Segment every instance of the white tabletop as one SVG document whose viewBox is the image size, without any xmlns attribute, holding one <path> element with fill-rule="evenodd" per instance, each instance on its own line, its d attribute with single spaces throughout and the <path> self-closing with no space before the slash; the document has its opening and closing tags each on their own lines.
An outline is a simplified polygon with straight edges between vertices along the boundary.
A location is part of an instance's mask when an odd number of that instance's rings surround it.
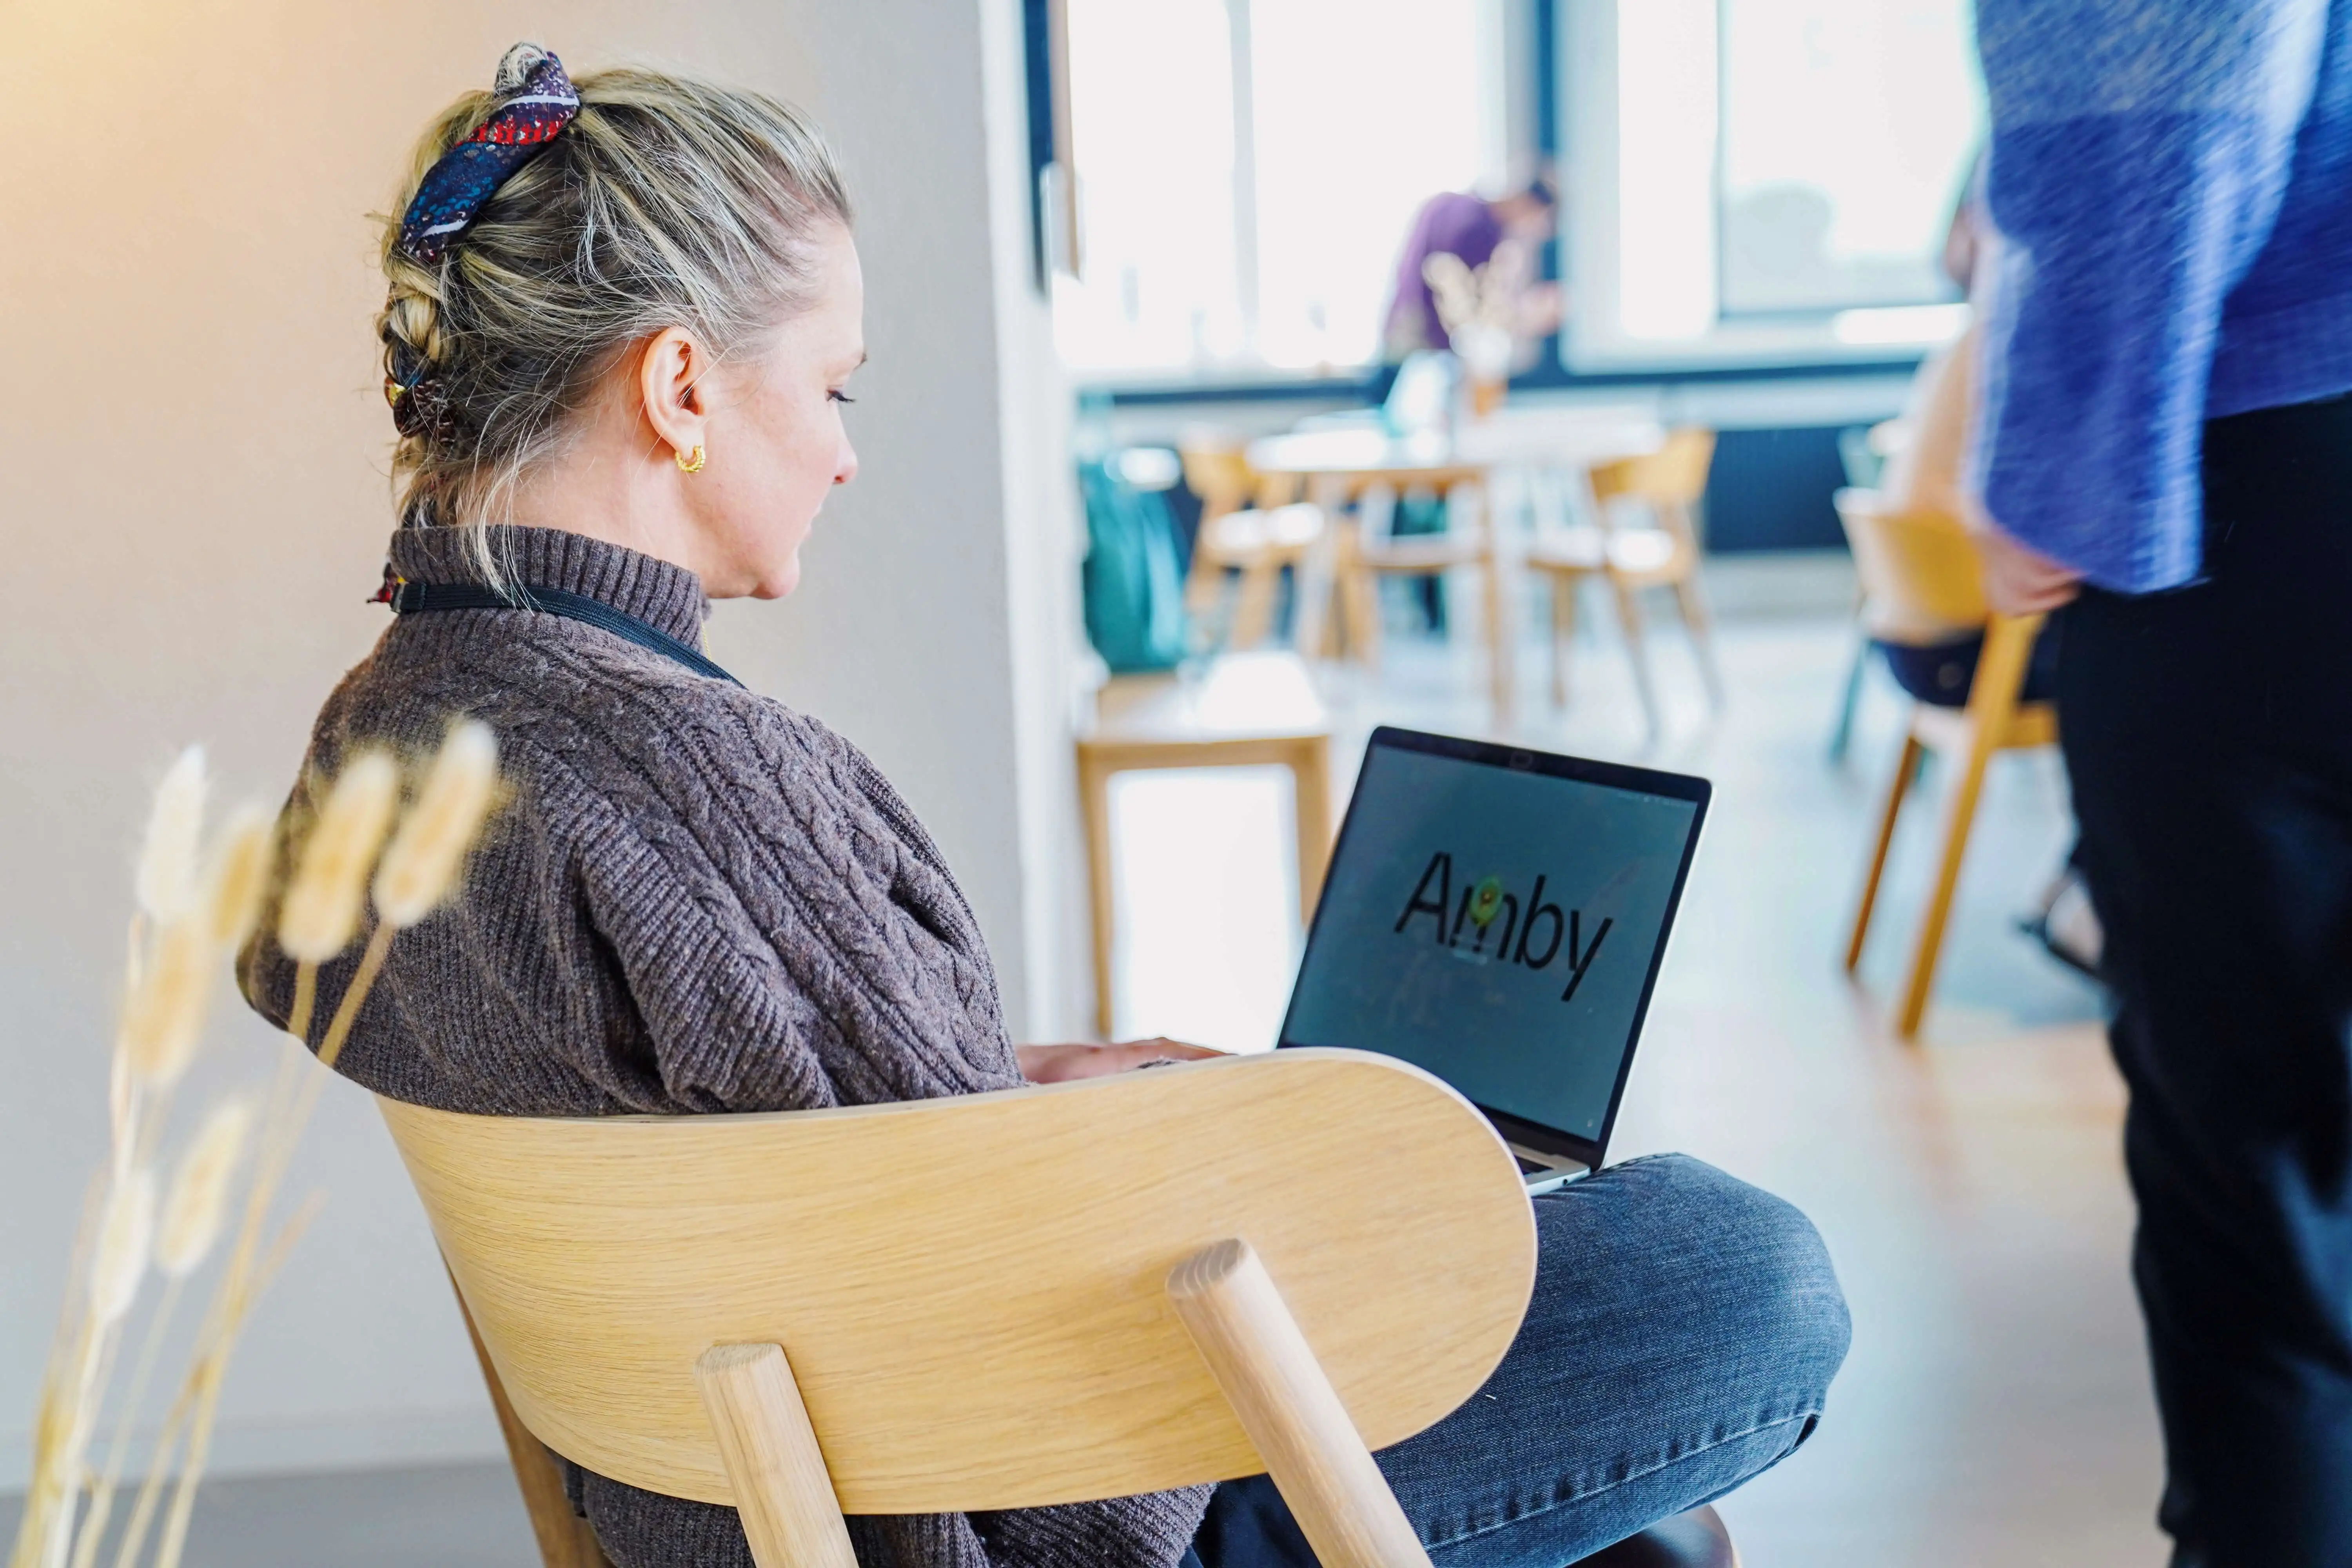
<svg viewBox="0 0 2352 1568">
<path fill-rule="evenodd" d="M 1506 409 L 1462 427 L 1452 437 L 1437 433 L 1396 437 L 1373 422 L 1352 426 L 1328 424 L 1252 442 L 1246 458 L 1258 472 L 1279 474 L 1347 474 L 1434 471 L 1520 464 L 1584 467 L 1656 451 L 1664 442 L 1665 431 L 1656 421 L 1636 412 L 1605 409 Z"/>
</svg>

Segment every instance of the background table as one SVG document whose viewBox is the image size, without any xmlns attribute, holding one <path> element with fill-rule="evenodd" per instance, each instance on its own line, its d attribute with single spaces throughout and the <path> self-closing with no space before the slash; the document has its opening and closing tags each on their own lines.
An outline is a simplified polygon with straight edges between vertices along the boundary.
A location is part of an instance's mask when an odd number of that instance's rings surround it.
<svg viewBox="0 0 2352 1568">
<path fill-rule="evenodd" d="M 1481 499 L 1480 530 L 1448 551 L 1438 535 L 1413 544 L 1427 556 L 1400 563 L 1397 569 L 1440 571 L 1454 565 L 1478 565 L 1482 574 L 1482 604 L 1496 721 L 1507 721 L 1515 689 L 1510 559 L 1491 499 L 1493 471 L 1508 467 L 1566 468 L 1583 474 L 1597 465 L 1658 451 L 1667 434 L 1655 419 L 1619 409 L 1503 409 L 1454 433 L 1395 437 L 1372 419 L 1328 422 L 1252 442 L 1245 454 L 1250 466 L 1265 478 L 1296 479 L 1327 513 L 1331 552 L 1363 552 L 1360 530 L 1341 521 L 1341 509 L 1375 487 L 1451 492 L 1475 486 Z M 1326 558 L 1312 581 L 1298 584 L 1297 646 L 1304 654 L 1318 652 L 1331 575 L 1345 561 Z M 1449 510 L 1449 532 L 1457 521 Z"/>
</svg>

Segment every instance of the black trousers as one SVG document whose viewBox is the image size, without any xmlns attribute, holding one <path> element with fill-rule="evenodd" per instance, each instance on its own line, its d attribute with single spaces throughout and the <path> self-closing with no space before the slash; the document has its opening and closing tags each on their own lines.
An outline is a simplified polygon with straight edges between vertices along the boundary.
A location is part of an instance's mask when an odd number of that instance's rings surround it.
<svg viewBox="0 0 2352 1568">
<path fill-rule="evenodd" d="M 2216 419 L 2205 429 L 2206 579 L 2193 588 L 2145 597 L 2088 592 L 2064 613 L 2059 707 L 2088 881 L 2106 936 L 2103 969 L 2116 995 L 2112 1047 L 2131 1089 L 2125 1152 L 2140 1213 L 2133 1264 L 2147 1325 L 2169 1470 L 2160 1514 L 2183 1568 L 2338 1568 L 2352 1562 L 2352 398 Z"/>
</svg>

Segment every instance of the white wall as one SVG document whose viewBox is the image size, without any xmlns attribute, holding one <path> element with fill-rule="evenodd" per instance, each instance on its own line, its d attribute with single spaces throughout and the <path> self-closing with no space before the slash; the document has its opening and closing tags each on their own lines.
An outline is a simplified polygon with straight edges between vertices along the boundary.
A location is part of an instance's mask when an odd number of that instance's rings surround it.
<svg viewBox="0 0 2352 1568">
<path fill-rule="evenodd" d="M 801 596 L 778 606 L 730 605 L 713 624 L 714 652 L 751 682 L 820 715 L 868 748 L 934 829 L 994 943 L 1016 1032 L 1053 1033 L 1076 1013 L 1062 701 L 1071 644 L 1068 506 L 1054 380 L 1025 277 L 1017 48 L 1011 0 L 600 0 L 558 6 L 482 0 L 333 5 L 85 0 L 8 10 L 0 30 L 0 1489 L 23 1474 L 26 1428 L 79 1191 L 101 1148 L 103 1058 L 121 944 L 129 846 L 148 783 L 178 743 L 205 740 L 233 792 L 276 798 L 288 784 L 318 700 L 384 625 L 367 605 L 390 521 L 383 471 L 389 432 L 367 322 L 381 297 L 364 213 L 383 206 L 408 139 L 458 89 L 484 82 L 505 44 L 531 36 L 582 69 L 625 56 L 680 63 L 794 98 L 826 123 L 847 163 L 866 266 L 872 358 L 851 423 L 866 468 L 822 521 Z M 371 1107 L 348 1089 L 329 1094 L 292 1185 L 326 1187 L 331 1203 L 255 1321 L 230 1381 L 221 1444 L 229 1469 L 495 1453 L 496 1436 L 427 1234 Z M 221 1015 L 227 1070 L 260 1073 L 274 1042 L 233 1005 Z"/>
</svg>

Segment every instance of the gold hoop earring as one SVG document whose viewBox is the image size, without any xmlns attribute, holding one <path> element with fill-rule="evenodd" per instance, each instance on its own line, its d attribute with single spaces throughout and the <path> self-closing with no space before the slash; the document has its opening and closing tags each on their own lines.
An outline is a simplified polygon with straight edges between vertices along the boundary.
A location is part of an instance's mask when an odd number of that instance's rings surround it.
<svg viewBox="0 0 2352 1568">
<path fill-rule="evenodd" d="M 688 452 L 674 453 L 675 461 L 681 472 L 691 475 L 701 471 L 707 461 L 705 447 L 698 443 Z"/>
</svg>

